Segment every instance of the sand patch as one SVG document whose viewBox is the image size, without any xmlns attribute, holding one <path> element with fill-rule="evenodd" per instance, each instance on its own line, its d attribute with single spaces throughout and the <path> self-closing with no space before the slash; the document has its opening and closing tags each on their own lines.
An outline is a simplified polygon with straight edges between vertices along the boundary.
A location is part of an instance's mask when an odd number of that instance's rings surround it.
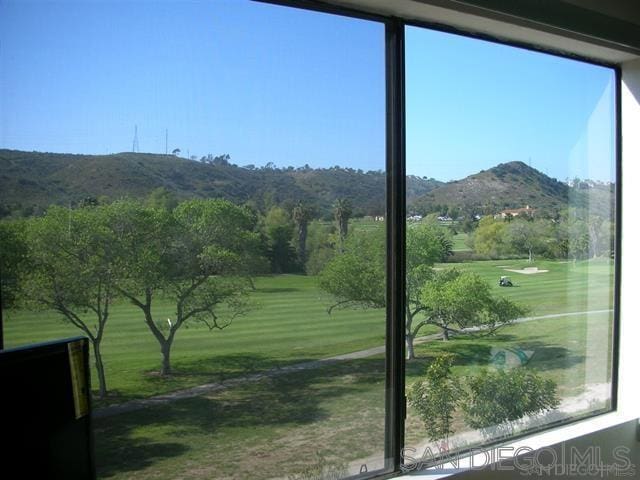
<svg viewBox="0 0 640 480">
<path fill-rule="evenodd" d="M 524 274 L 528 275 L 531 274 L 546 273 L 550 271 L 548 270 L 541 270 L 536 267 L 526 267 L 523 269 L 504 269 L 507 271 Z"/>
</svg>

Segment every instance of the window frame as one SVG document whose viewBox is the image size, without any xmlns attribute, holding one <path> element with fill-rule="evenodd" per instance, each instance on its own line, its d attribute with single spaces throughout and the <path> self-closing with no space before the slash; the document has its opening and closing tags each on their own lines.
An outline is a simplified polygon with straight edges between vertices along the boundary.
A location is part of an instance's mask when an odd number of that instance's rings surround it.
<svg viewBox="0 0 640 480">
<path fill-rule="evenodd" d="M 495 35 L 472 32 L 441 23 L 415 19 L 401 18 L 328 3 L 322 0 L 251 0 L 257 2 L 336 15 L 383 24 L 385 29 L 386 163 L 387 266 L 386 271 L 387 306 L 385 368 L 385 472 L 371 475 L 363 474 L 349 478 L 378 479 L 397 478 L 401 473 L 401 453 L 404 443 L 406 408 L 405 383 L 405 333 L 404 322 L 405 288 L 406 190 L 405 79 L 405 28 L 409 26 L 429 29 L 542 53 L 612 69 L 614 73 L 615 85 L 614 141 L 615 145 L 615 244 L 613 300 L 614 306 L 612 332 L 611 406 L 608 411 L 545 425 L 511 437 L 506 440 L 483 443 L 483 447 L 492 447 L 518 441 L 541 432 L 545 433 L 617 412 L 619 408 L 620 342 L 621 318 L 623 201 L 623 142 L 622 133 L 623 103 L 622 99 L 623 68 L 617 63 L 598 60 L 526 42 L 506 40 Z M 0 308 L 0 349 L 3 349 L 3 312 Z M 459 453 L 472 453 L 473 448 Z"/>
</svg>

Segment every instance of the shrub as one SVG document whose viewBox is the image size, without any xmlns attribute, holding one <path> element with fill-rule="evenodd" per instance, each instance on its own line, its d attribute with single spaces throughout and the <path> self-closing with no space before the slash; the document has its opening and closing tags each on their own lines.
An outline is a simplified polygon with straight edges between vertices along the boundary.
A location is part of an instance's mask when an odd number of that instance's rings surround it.
<svg viewBox="0 0 640 480">
<path fill-rule="evenodd" d="M 513 429 L 516 423 L 524 417 L 538 415 L 558 407 L 559 401 L 556 391 L 557 387 L 553 380 L 543 378 L 535 372 L 522 368 L 517 368 L 510 370 L 486 370 L 480 374 L 465 379 L 465 401 L 461 403 L 466 423 L 473 428 L 482 429 L 485 434 L 497 433 L 508 434 L 513 433 Z"/>
</svg>

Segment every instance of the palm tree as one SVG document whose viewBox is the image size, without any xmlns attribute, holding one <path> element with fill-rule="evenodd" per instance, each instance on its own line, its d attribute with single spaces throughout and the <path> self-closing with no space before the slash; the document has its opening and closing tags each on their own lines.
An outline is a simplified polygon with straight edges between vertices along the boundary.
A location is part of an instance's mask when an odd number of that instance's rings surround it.
<svg viewBox="0 0 640 480">
<path fill-rule="evenodd" d="M 308 223 L 312 215 L 312 209 L 306 206 L 300 201 L 293 210 L 293 219 L 296 225 L 298 236 L 298 240 L 297 251 L 300 262 L 303 268 L 306 262 L 306 243 L 308 227 Z"/>
<path fill-rule="evenodd" d="M 348 233 L 348 225 L 349 219 L 352 213 L 351 205 L 348 199 L 340 198 L 335 201 L 333 207 L 334 213 L 334 217 L 336 221 L 338 229 L 339 234 L 340 246 L 341 251 L 345 240 Z"/>
</svg>

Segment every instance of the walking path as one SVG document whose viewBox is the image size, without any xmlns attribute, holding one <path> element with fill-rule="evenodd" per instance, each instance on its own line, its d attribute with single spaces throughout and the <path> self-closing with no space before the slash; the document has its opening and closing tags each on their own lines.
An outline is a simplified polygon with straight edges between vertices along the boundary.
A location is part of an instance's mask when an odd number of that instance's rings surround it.
<svg viewBox="0 0 640 480">
<path fill-rule="evenodd" d="M 220 382 L 205 384 L 144 399 L 130 401 L 97 409 L 93 413 L 93 418 L 101 418 L 136 411 L 151 406 L 161 405 L 178 400 L 190 398 L 204 394 L 222 391 L 241 384 L 260 381 L 265 378 L 272 378 L 293 372 L 320 368 L 324 366 L 347 360 L 361 359 L 385 353 L 385 346 L 380 346 L 367 349 L 313 361 L 303 362 L 284 367 L 278 367 L 259 373 L 242 376 Z M 595 314 L 612 312 L 612 310 L 599 310 L 553 314 L 516 319 L 513 323 L 521 323 L 538 320 L 570 316 Z M 440 338 L 442 334 L 431 334 L 414 339 L 414 344 L 420 344 Z M 477 327 L 472 327 L 464 330 L 471 332 L 481 330 Z"/>
</svg>

